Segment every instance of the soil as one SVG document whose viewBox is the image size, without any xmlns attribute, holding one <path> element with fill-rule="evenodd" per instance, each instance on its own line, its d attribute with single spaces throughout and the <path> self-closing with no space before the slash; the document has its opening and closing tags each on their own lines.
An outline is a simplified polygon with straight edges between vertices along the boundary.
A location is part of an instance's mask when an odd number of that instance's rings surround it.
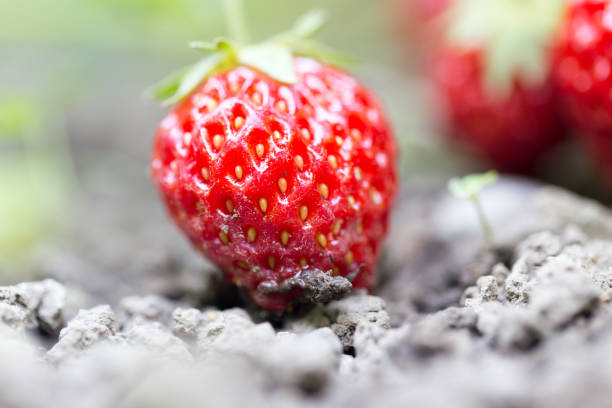
<svg viewBox="0 0 612 408">
<path fill-rule="evenodd" d="M 481 197 L 495 231 L 495 247 L 485 247 L 476 215 L 468 203 L 449 196 L 441 184 L 431 183 L 405 185 L 393 216 L 392 229 L 381 261 L 380 284 L 375 294 L 355 292 L 340 300 L 298 308 L 284 315 L 272 315 L 250 305 L 237 290 L 226 284 L 218 270 L 195 253 L 167 220 L 146 179 L 146 172 L 126 171 L 116 191 L 101 195 L 91 188 L 78 199 L 60 238 L 41 246 L 30 265 L 18 271 L 0 267 L 0 281 L 16 283 L 0 287 L 0 407 L 175 407 L 314 406 L 537 407 L 610 406 L 612 373 L 612 213 L 596 203 L 561 190 L 520 179 L 504 178 Z M 118 174 L 91 171 L 88 186 L 116 179 Z M 300 285 L 321 285 L 321 279 L 302 279 Z M 312 299 L 327 301 L 314 286 Z M 337 293 L 347 292 L 343 282 Z"/>
</svg>

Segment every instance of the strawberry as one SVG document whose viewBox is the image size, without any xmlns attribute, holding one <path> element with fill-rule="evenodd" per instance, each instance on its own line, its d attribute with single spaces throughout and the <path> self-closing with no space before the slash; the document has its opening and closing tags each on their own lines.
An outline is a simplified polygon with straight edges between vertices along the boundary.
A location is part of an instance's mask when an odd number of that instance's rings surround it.
<svg viewBox="0 0 612 408">
<path fill-rule="evenodd" d="M 568 4 L 562 29 L 558 39 L 554 70 L 565 112 L 577 128 L 587 147 L 602 166 L 606 177 L 612 182 L 612 79 L 611 72 L 612 56 L 610 44 L 612 43 L 612 1 L 602 0 L 575 0 Z"/>
<path fill-rule="evenodd" d="M 258 305 L 273 310 L 284 310 L 303 297 L 305 276 L 347 277 L 355 287 L 370 289 L 375 284 L 376 262 L 382 239 L 386 232 L 390 205 L 396 189 L 395 160 L 396 152 L 391 130 L 375 97 L 347 73 L 311 57 L 292 55 L 304 47 L 267 44 L 241 47 L 223 40 L 211 45 L 197 43 L 197 47 L 218 50 L 210 57 L 215 59 L 203 71 L 207 58 L 158 88 L 174 102 L 179 91 L 187 94 L 162 121 L 156 133 L 152 163 L 152 175 L 171 216 L 196 249 L 222 268 L 229 280 L 244 288 Z M 304 22 L 292 39 L 304 37 Z M 186 84 L 197 84 L 194 90 L 186 92 Z M 316 56 L 329 56 L 327 51 Z"/>
<path fill-rule="evenodd" d="M 441 111 L 446 120 L 453 139 L 487 159 L 493 167 L 504 171 L 527 172 L 533 169 L 543 155 L 552 148 L 562 135 L 562 128 L 555 104 L 555 92 L 550 72 L 550 44 L 559 21 L 562 2 L 558 0 L 462 0 L 452 2 L 436 21 L 443 22 L 445 34 L 431 56 L 431 78 Z"/>
</svg>

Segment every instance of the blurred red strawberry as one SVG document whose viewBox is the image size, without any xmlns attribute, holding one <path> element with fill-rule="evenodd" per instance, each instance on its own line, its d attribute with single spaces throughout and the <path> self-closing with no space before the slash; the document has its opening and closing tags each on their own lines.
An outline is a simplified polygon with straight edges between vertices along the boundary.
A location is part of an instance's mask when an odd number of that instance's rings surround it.
<svg viewBox="0 0 612 408">
<path fill-rule="evenodd" d="M 576 124 L 582 129 L 592 131 L 612 131 L 612 79 L 611 75 L 612 53 L 612 1 L 606 0 L 579 0 L 571 3 L 568 7 L 560 37 L 557 50 L 555 69 L 555 75 L 560 87 L 567 111 Z"/>
<path fill-rule="evenodd" d="M 561 20 L 562 0 L 462 0 L 452 2 L 437 20 L 444 24 L 444 34 L 432 53 L 429 71 L 442 115 L 446 120 L 453 139 L 485 158 L 489 164 L 502 171 L 527 172 L 533 169 L 544 155 L 559 141 L 563 132 L 555 104 L 555 91 L 550 73 L 551 54 L 550 49 L 555 30 Z"/>
<path fill-rule="evenodd" d="M 605 175 L 612 183 L 612 78 L 611 74 L 612 58 L 612 0 L 573 0 L 567 7 L 557 46 L 554 72 L 559 88 L 564 110 L 578 129 L 587 147 L 595 158 L 602 166 Z"/>
</svg>

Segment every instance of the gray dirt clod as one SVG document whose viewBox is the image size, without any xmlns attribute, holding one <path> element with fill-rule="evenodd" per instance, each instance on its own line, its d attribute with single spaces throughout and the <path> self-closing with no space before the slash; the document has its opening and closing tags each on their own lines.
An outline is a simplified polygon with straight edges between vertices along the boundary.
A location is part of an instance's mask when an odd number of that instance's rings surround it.
<svg viewBox="0 0 612 408">
<path fill-rule="evenodd" d="M 148 295 L 146 296 L 132 296 L 124 298 L 119 302 L 117 316 L 117 321 L 120 327 L 124 328 L 131 325 L 148 322 L 160 322 L 169 325 L 172 320 L 172 314 L 177 305 L 163 297 L 156 295 Z"/>
<path fill-rule="evenodd" d="M 474 307 L 477 316 L 476 331 L 492 346 L 501 350 L 523 350 L 528 349 L 538 342 L 542 337 L 541 332 L 533 318 L 533 314 L 528 310 L 521 306 L 509 305 L 505 305 L 495 302 L 488 302 Z"/>
<path fill-rule="evenodd" d="M 576 226 L 570 226 L 560 233 L 542 232 L 529 236 L 516 247 L 515 262 L 509 274 L 492 271 L 491 275 L 480 278 L 475 287 L 467 288 L 464 295 L 465 308 L 473 308 L 477 315 L 477 331 L 493 345 L 502 349 L 523 349 L 531 347 L 542 339 L 550 336 L 552 332 L 571 324 L 580 317 L 592 315 L 600 305 L 602 293 L 606 293 L 612 275 L 607 250 L 610 246 L 607 242 L 597 240 L 585 241 L 583 233 Z M 502 284 L 500 291 L 497 284 Z"/>
<path fill-rule="evenodd" d="M 471 308 L 450 308 L 434 314 L 428 315 L 414 324 L 409 334 L 408 341 L 405 347 L 413 349 L 420 356 L 428 356 L 443 353 L 457 353 L 465 351 L 471 347 L 469 331 L 476 326 L 476 314 Z M 398 353 L 399 349 L 394 352 Z"/>
<path fill-rule="evenodd" d="M 19 328 L 23 329 L 28 328 L 32 328 L 36 325 L 30 310 L 28 309 L 26 301 L 14 287 L 0 287 L 0 318 L 3 323 L 13 328 Z"/>
<path fill-rule="evenodd" d="M 198 331 L 204 320 L 204 316 L 199 309 L 191 308 L 176 308 L 172 314 L 172 321 L 173 319 L 172 329 L 173 333 L 178 337 L 186 341 L 191 342 L 195 341 L 198 335 Z"/>
<path fill-rule="evenodd" d="M 81 310 L 73 320 L 69 322 L 65 328 L 61 330 L 58 342 L 55 345 L 47 354 L 47 358 L 52 362 L 59 362 L 78 354 L 78 352 L 86 349 L 97 343 L 114 338 L 117 330 L 114 314 L 109 305 L 101 305 L 88 310 Z"/>
<path fill-rule="evenodd" d="M 272 281 L 265 281 L 259 284 L 257 290 L 263 294 L 268 295 L 276 293 L 286 293 L 296 289 L 302 289 L 302 300 L 308 303 L 325 303 L 345 297 L 350 293 L 352 286 L 351 282 L 347 278 L 340 276 L 333 276 L 320 270 L 316 269 L 303 271 L 279 283 Z"/>
<path fill-rule="evenodd" d="M 30 329 L 37 328 L 47 333 L 54 334 L 64 325 L 63 309 L 65 304 L 66 292 L 62 285 L 51 279 L 41 281 L 22 283 L 14 286 L 0 287 L 0 320 L 14 328 Z"/>
<path fill-rule="evenodd" d="M 509 302 L 516 303 L 527 303 L 529 300 L 529 292 L 530 288 L 528 275 L 521 273 L 513 273 L 507 277 L 504 286 L 504 293 L 506 298 Z"/>
<path fill-rule="evenodd" d="M 285 332 L 278 333 L 273 341 L 266 347 L 262 345 L 260 349 L 261 355 L 257 362 L 266 367 L 269 374 L 278 383 L 283 383 L 293 385 L 306 392 L 311 393 L 318 392 L 326 386 L 337 371 L 342 353 L 342 345 L 333 332 L 328 328 L 322 328 L 303 334 L 296 334 Z"/>
<path fill-rule="evenodd" d="M 333 302 L 326 306 L 326 312 L 334 323 L 330 326 L 342 343 L 345 351 L 352 352 L 355 348 L 354 339 L 354 335 L 359 327 L 360 333 L 360 337 L 363 342 L 368 337 L 378 337 L 380 334 L 380 329 L 385 330 L 390 329 L 390 319 L 385 307 L 385 303 L 381 298 L 374 296 L 369 296 L 362 292 L 358 292 L 347 298 L 339 301 Z"/>
<path fill-rule="evenodd" d="M 480 297 L 484 302 L 497 300 L 498 296 L 498 286 L 496 277 L 492 275 L 488 275 L 480 277 L 477 281 L 477 289 L 478 287 Z"/>
<path fill-rule="evenodd" d="M 143 347 L 150 351 L 154 352 L 158 355 L 176 361 L 192 361 L 192 356 L 188 349 L 186 344 L 177 337 L 171 334 L 165 326 L 158 322 L 146 322 L 148 323 L 135 324 L 125 332 L 121 333 L 120 338 L 126 341 L 128 345 Z"/>
<path fill-rule="evenodd" d="M 293 385 L 306 392 L 315 392 L 327 385 L 337 368 L 342 352 L 342 346 L 335 334 L 328 328 L 317 329 L 301 334 L 286 332 L 276 333 L 269 323 L 255 324 L 242 309 L 232 309 L 224 311 L 212 310 L 200 312 L 195 309 L 177 309 L 174 313 L 174 332 L 177 336 L 191 341 L 197 358 L 201 361 L 217 364 L 235 360 L 246 361 L 257 370 L 265 370 L 267 379 L 273 384 Z"/>
<path fill-rule="evenodd" d="M 494 265 L 491 271 L 491 275 L 495 278 L 498 286 L 503 286 L 506 281 L 506 280 L 510 273 L 509 269 L 502 263 L 497 263 L 499 264 Z"/>
<path fill-rule="evenodd" d="M 325 306 L 318 304 L 313 307 L 306 315 L 296 316 L 288 315 L 283 322 L 283 328 L 286 330 L 297 333 L 308 332 L 323 327 L 328 327 L 332 324 L 330 318 L 326 313 Z"/>
<path fill-rule="evenodd" d="M 265 343 L 272 340 L 275 334 L 274 330 L 269 323 L 255 324 L 243 309 L 234 308 L 225 311 L 211 310 L 200 312 L 200 316 L 182 311 L 174 313 L 174 332 L 180 337 L 189 337 L 195 334 L 194 345 L 195 352 L 201 359 L 223 357 L 227 354 L 233 354 L 250 355 L 258 351 L 252 346 L 258 342 Z"/>
</svg>

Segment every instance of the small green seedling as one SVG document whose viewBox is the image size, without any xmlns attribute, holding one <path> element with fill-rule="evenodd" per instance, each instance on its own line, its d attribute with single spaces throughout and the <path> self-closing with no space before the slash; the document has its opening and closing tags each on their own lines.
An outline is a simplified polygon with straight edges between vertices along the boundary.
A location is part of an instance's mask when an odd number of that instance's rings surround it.
<svg viewBox="0 0 612 408">
<path fill-rule="evenodd" d="M 453 195 L 459 198 L 468 199 L 472 201 L 475 207 L 483 232 L 487 246 L 492 248 L 493 244 L 493 234 L 491 226 L 484 212 L 480 201 L 479 194 L 482 189 L 496 182 L 499 178 L 498 172 L 493 171 L 489 171 L 481 174 L 472 174 L 461 177 L 452 178 L 448 183 L 448 188 Z"/>
</svg>

